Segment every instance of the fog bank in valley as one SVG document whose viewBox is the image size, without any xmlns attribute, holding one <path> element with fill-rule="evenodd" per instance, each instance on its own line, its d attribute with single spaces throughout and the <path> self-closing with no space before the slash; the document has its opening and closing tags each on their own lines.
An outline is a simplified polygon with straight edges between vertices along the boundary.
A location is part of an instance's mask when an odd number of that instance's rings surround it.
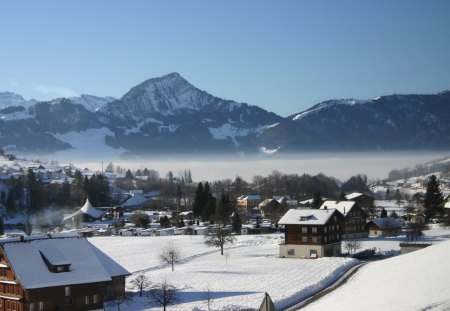
<svg viewBox="0 0 450 311">
<path fill-rule="evenodd" d="M 315 175 L 320 173 L 337 178 L 343 181 L 356 174 L 366 174 L 369 179 L 380 179 L 387 178 L 389 171 L 409 167 L 450 156 L 450 152 L 442 151 L 431 151 L 427 152 L 419 151 L 409 152 L 363 152 L 341 153 L 311 153 L 293 154 L 285 156 L 270 157 L 234 156 L 182 156 L 174 157 L 169 155 L 165 158 L 160 158 L 137 159 L 132 161 L 115 158 L 101 157 L 94 159 L 66 159 L 80 168 L 87 167 L 94 170 L 102 170 L 110 162 L 123 168 L 138 169 L 146 168 L 157 170 L 163 177 L 171 170 L 176 177 L 178 172 L 187 169 L 191 170 L 194 181 L 206 180 L 210 181 L 228 178 L 233 179 L 238 175 L 249 181 L 256 175 L 265 176 L 276 170 L 286 174 L 305 174 Z"/>
</svg>

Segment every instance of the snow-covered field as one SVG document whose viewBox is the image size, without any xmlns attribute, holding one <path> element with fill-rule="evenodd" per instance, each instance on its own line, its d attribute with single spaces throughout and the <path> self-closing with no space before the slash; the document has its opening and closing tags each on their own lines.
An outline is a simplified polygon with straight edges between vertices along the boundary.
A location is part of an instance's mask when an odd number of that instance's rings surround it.
<svg viewBox="0 0 450 311">
<path fill-rule="evenodd" d="M 341 273 L 357 263 L 357 260 L 342 258 L 323 258 L 315 260 L 278 258 L 278 244 L 283 237 L 279 233 L 269 235 L 258 235 L 238 236 L 236 243 L 225 249 L 225 255 L 221 256 L 218 249 L 207 247 L 204 243 L 204 238 L 199 236 L 141 237 L 96 237 L 88 239 L 95 245 L 134 274 L 128 278 L 127 284 L 141 272 L 145 273 L 153 284 L 166 280 L 179 290 L 179 301 L 167 310 L 207 310 L 207 292 L 212 297 L 211 310 L 227 310 L 258 309 L 265 292 L 269 293 L 277 308 L 281 309 L 309 295 L 318 288 L 324 288 L 338 278 Z M 437 245 L 421 251 L 367 264 L 361 271 L 361 283 L 358 272 L 342 290 L 351 285 L 356 294 L 348 290 L 341 294 L 339 289 L 309 307 L 315 310 L 423 310 L 436 304 L 436 310 L 448 310 L 450 306 L 450 285 L 444 285 L 450 277 L 450 242 L 440 243 L 450 239 L 450 230 L 434 229 L 426 232 L 424 240 L 433 242 Z M 385 254 L 398 254 L 400 238 L 361 239 L 363 249 L 375 248 Z M 171 243 L 180 248 L 183 254 L 183 259 L 172 272 L 170 267 L 159 262 L 158 255 L 163 246 Z M 138 297 L 136 289 L 129 288 L 132 297 L 122 304 L 121 310 L 155 310 L 161 308 L 150 302 L 147 290 L 142 298 Z M 365 303 L 359 296 L 376 300 L 379 304 Z M 319 304 L 329 296 L 333 298 L 325 305 Z M 109 305 L 106 310 L 116 310 L 117 306 Z M 413 302 L 409 304 L 403 304 L 408 296 Z M 417 291 L 425 291 L 423 297 L 418 297 Z M 339 309 L 335 308 L 336 301 L 340 301 Z M 426 298 L 429 292 L 431 298 Z M 356 285 L 352 285 L 354 279 Z"/>
<path fill-rule="evenodd" d="M 355 259 L 337 258 L 325 258 L 314 260 L 305 260 L 278 258 L 278 244 L 282 235 L 239 236 L 236 243 L 226 248 L 224 256 L 220 255 L 219 249 L 209 248 L 205 245 L 203 236 L 141 237 L 97 237 L 88 239 L 95 245 L 134 274 L 128 278 L 128 282 L 140 272 L 145 272 L 153 284 L 166 280 L 179 290 L 179 302 L 168 310 L 207 310 L 206 299 L 208 291 L 213 299 L 211 310 L 228 310 L 257 309 L 261 303 L 265 292 L 269 293 L 278 308 L 287 306 L 295 301 L 308 296 L 310 292 L 330 284 L 345 270 L 357 263 Z M 168 265 L 162 265 L 157 258 L 161 248 L 171 243 L 182 249 L 183 261 L 176 265 L 174 273 Z M 148 298 L 133 295 L 133 298 L 123 304 L 122 310 L 151 310 L 161 308 L 151 304 Z M 117 307 L 110 306 L 108 310 L 116 310 Z"/>
</svg>

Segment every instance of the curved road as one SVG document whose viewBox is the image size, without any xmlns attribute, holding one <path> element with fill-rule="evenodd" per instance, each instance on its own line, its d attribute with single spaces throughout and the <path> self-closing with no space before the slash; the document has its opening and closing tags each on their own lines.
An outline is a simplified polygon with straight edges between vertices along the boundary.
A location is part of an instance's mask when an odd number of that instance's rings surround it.
<svg viewBox="0 0 450 311">
<path fill-rule="evenodd" d="M 359 268 L 360 268 L 366 264 L 366 262 L 362 262 L 352 267 L 341 275 L 336 281 L 327 287 L 319 290 L 311 295 L 311 296 L 300 301 L 291 306 L 280 309 L 280 311 L 291 311 L 298 310 L 309 304 L 313 302 L 330 292 L 342 285 L 345 284 L 348 279 L 357 272 Z"/>
</svg>

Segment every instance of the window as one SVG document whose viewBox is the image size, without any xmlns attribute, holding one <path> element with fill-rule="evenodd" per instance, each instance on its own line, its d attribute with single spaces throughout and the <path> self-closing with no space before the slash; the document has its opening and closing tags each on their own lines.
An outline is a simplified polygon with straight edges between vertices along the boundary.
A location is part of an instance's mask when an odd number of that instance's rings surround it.
<svg viewBox="0 0 450 311">
<path fill-rule="evenodd" d="M 302 242 L 307 242 L 308 241 L 307 236 L 302 236 Z"/>
<path fill-rule="evenodd" d="M 339 225 L 336 225 L 337 229 L 338 231 L 339 229 Z"/>
<path fill-rule="evenodd" d="M 85 296 L 85 303 L 86 305 L 89 304 L 89 296 Z"/>
<path fill-rule="evenodd" d="M 317 258 L 318 257 L 317 254 L 317 250 L 310 250 L 310 258 Z"/>
<path fill-rule="evenodd" d="M 312 227 L 312 233 L 317 233 L 317 227 Z"/>
<path fill-rule="evenodd" d="M 288 249 L 288 253 L 287 251 L 288 256 L 292 256 L 295 255 L 295 249 Z"/>
<path fill-rule="evenodd" d="M 327 227 L 324 227 L 324 233 L 327 233 Z"/>
<path fill-rule="evenodd" d="M 38 310 L 43 310 L 44 308 L 44 302 L 42 301 L 41 300 L 38 304 Z"/>
<path fill-rule="evenodd" d="M 307 227 L 302 227 L 302 233 L 307 233 Z"/>
<path fill-rule="evenodd" d="M 92 301 L 94 304 L 98 303 L 98 296 L 97 295 L 93 295 L 93 297 Z"/>
<path fill-rule="evenodd" d="M 29 307 L 29 311 L 34 311 L 34 303 L 30 303 Z"/>
<path fill-rule="evenodd" d="M 313 236 L 315 237 L 312 237 L 312 241 L 313 243 L 317 243 L 317 237 Z"/>
<path fill-rule="evenodd" d="M 327 242 L 327 236 L 324 237 L 324 242 Z"/>
<path fill-rule="evenodd" d="M 69 296 L 70 294 L 70 288 L 71 287 L 67 286 L 65 288 L 65 296 Z"/>
</svg>

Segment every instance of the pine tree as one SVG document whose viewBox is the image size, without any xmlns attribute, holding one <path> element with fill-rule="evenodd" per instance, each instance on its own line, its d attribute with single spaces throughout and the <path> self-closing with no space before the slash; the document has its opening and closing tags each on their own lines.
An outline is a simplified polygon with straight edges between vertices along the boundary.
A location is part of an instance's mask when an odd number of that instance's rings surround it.
<svg viewBox="0 0 450 311">
<path fill-rule="evenodd" d="M 196 217 L 199 217 L 203 215 L 203 211 L 206 203 L 204 196 L 203 184 L 200 182 L 194 195 L 193 204 L 193 212 Z"/>
<path fill-rule="evenodd" d="M 4 225 L 3 218 L 4 217 L 0 216 L 0 235 L 3 235 L 4 233 Z"/>
<path fill-rule="evenodd" d="M 216 212 L 216 217 L 215 217 L 218 222 L 225 224 L 229 222 L 229 218 L 232 212 L 232 203 L 229 194 L 222 191 L 222 193 L 218 202 Z"/>
<path fill-rule="evenodd" d="M 316 191 L 314 195 L 313 200 L 311 205 L 313 209 L 319 209 L 322 203 L 322 199 L 321 194 L 319 191 Z"/>
<path fill-rule="evenodd" d="M 380 215 L 380 218 L 387 218 L 388 217 L 387 210 L 386 212 L 385 208 L 383 208 Z"/>
<path fill-rule="evenodd" d="M 425 201 L 424 203 L 426 219 L 428 220 L 438 215 L 438 214 L 442 214 L 442 205 L 444 202 L 444 198 L 441 190 L 440 189 L 440 185 L 435 175 L 431 175 L 429 178 L 425 196 Z"/>
<path fill-rule="evenodd" d="M 242 221 L 239 213 L 235 210 L 232 216 L 232 224 L 233 232 L 240 234 L 241 232 L 242 225 Z"/>
</svg>

